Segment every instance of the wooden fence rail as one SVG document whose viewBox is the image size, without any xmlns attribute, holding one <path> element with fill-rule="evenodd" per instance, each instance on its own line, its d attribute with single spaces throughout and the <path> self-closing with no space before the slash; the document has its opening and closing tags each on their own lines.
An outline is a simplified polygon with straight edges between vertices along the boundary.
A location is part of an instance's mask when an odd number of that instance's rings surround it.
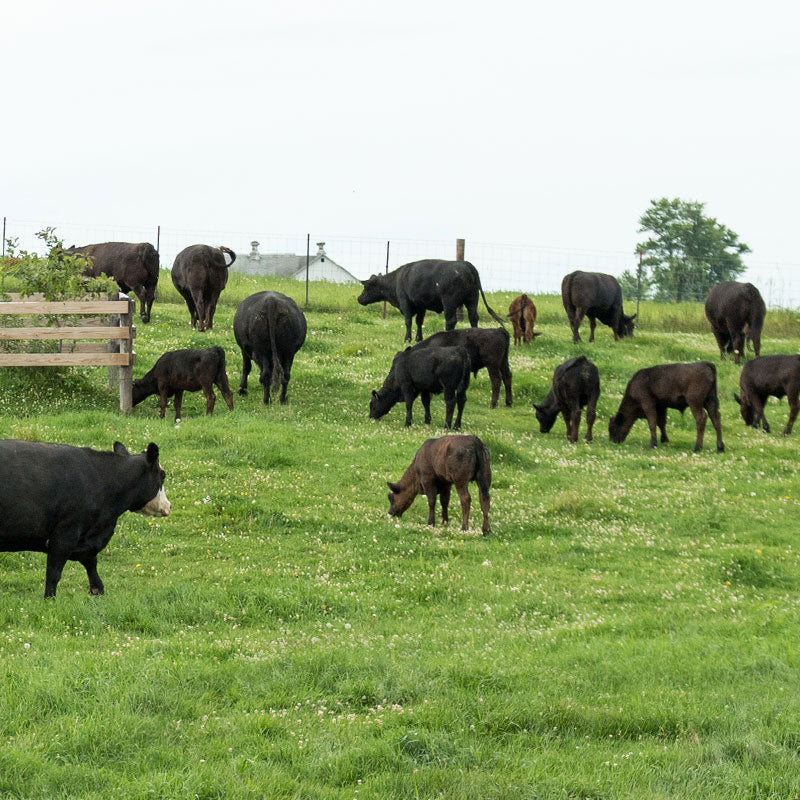
<svg viewBox="0 0 800 800">
<path fill-rule="evenodd" d="M 41 316 L 117 315 L 120 324 L 103 326 L 94 324 L 57 327 L 0 327 L 0 341 L 24 341 L 47 340 L 73 341 L 101 340 L 118 345 L 105 352 L 0 353 L 0 367 L 105 366 L 109 367 L 109 381 L 111 385 L 113 370 L 119 369 L 120 410 L 125 414 L 131 411 L 132 368 L 137 358 L 132 346 L 136 330 L 132 323 L 135 307 L 134 301 L 121 293 L 118 300 L 62 301 L 50 302 L 40 300 L 0 302 L 0 316 L 36 317 Z"/>
</svg>

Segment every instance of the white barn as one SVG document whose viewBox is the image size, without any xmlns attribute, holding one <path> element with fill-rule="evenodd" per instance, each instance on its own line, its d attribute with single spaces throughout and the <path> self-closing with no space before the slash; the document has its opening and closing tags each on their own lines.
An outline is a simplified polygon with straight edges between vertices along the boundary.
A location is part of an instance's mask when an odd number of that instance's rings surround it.
<svg viewBox="0 0 800 800">
<path fill-rule="evenodd" d="M 272 275 L 302 280 L 306 279 L 306 256 L 287 253 L 259 253 L 259 242 L 252 241 L 250 254 L 238 254 L 231 270 L 256 275 Z M 329 257 L 324 248 L 325 242 L 317 242 L 318 252 L 311 256 L 308 266 L 309 280 L 316 281 L 322 280 L 339 283 L 359 283 L 358 279 L 347 270 Z"/>
</svg>

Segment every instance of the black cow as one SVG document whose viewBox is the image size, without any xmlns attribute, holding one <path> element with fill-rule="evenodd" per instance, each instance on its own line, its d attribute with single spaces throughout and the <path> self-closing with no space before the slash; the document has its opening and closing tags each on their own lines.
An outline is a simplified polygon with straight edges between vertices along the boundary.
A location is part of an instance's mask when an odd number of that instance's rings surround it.
<svg viewBox="0 0 800 800">
<path fill-rule="evenodd" d="M 579 328 L 584 316 L 588 316 L 590 325 L 590 342 L 594 341 L 595 328 L 597 319 L 612 328 L 615 341 L 627 336 L 633 336 L 634 327 L 633 323 L 637 315 L 630 316 L 624 315 L 621 288 L 616 278 L 609 274 L 575 271 L 562 278 L 562 300 L 573 334 L 573 343 L 580 342 Z"/>
<path fill-rule="evenodd" d="M 159 257 L 157 251 L 150 243 L 107 242 L 68 248 L 65 252 L 78 254 L 89 257 L 90 262 L 85 272 L 87 276 L 96 277 L 102 274 L 111 275 L 124 293 L 134 292 L 140 300 L 140 316 L 143 322 L 149 322 L 153 303 L 155 298 L 159 276 Z"/>
<path fill-rule="evenodd" d="M 114 532 L 117 519 L 127 510 L 150 516 L 163 517 L 170 514 L 170 505 L 163 488 L 165 474 L 159 463 L 159 448 L 151 442 L 144 453 L 132 456 L 120 442 L 114 442 L 113 451 L 103 452 L 61 444 L 39 443 L 15 440 L 0 440 L 0 551 L 34 551 L 47 553 L 45 597 L 54 596 L 66 560 L 79 561 L 86 568 L 91 594 L 103 594 L 104 586 L 97 572 L 97 554 L 105 548 Z"/>
<path fill-rule="evenodd" d="M 734 399 L 739 403 L 741 416 L 747 425 L 758 428 L 760 422 L 765 432 L 769 432 L 770 428 L 764 413 L 766 401 L 769 396 L 781 397 L 786 396 L 789 403 L 790 414 L 783 435 L 788 436 L 791 432 L 798 413 L 798 397 L 800 393 L 800 355 L 771 355 L 756 358 L 746 363 L 742 369 L 740 377 L 740 386 L 741 396 L 734 394 Z"/>
<path fill-rule="evenodd" d="M 203 390 L 206 401 L 206 414 L 212 414 L 216 399 L 213 386 L 218 386 L 229 409 L 233 411 L 233 395 L 229 385 L 225 367 L 226 359 L 224 350 L 218 346 L 202 349 L 186 349 L 168 352 L 160 356 L 153 368 L 141 378 L 132 382 L 132 402 L 134 406 L 153 394 L 159 394 L 160 417 L 164 419 L 168 398 L 174 395 L 175 417 L 176 423 L 181 417 L 183 392 Z"/>
<path fill-rule="evenodd" d="M 486 368 L 490 378 L 492 390 L 491 395 L 491 407 L 495 408 L 498 403 L 501 381 L 504 385 L 506 406 L 512 406 L 512 374 L 508 362 L 510 336 L 505 328 L 482 329 L 478 328 L 466 328 L 449 331 L 439 331 L 413 346 L 415 350 L 431 347 L 447 347 L 460 346 L 466 349 L 470 357 L 471 369 L 474 375 L 482 368 Z"/>
<path fill-rule="evenodd" d="M 457 404 L 458 412 L 454 428 L 459 430 L 470 379 L 470 357 L 465 347 L 408 348 L 396 354 L 389 373 L 380 390 L 372 392 L 369 415 L 373 419 L 382 418 L 399 400 L 404 400 L 406 407 L 405 426 L 410 426 L 412 421 L 412 408 L 416 397 L 420 395 L 425 411 L 425 424 L 431 423 L 430 405 L 431 395 L 444 392 L 446 410 L 445 429 L 451 427 L 454 408 Z"/>
<path fill-rule="evenodd" d="M 186 301 L 190 313 L 191 325 L 201 331 L 212 329 L 214 316 L 219 297 L 227 282 L 229 267 L 234 263 L 236 256 L 235 251 L 223 246 L 217 248 L 202 244 L 196 244 L 183 249 L 175 258 L 171 274 L 173 284 Z M 226 263 L 225 256 L 226 252 L 231 257 L 230 263 Z"/>
<path fill-rule="evenodd" d="M 264 387 L 263 403 L 270 404 L 270 383 L 275 390 L 281 385 L 280 403 L 285 405 L 288 384 L 295 355 L 305 341 L 307 329 L 306 318 L 293 299 L 274 291 L 262 291 L 245 298 L 237 308 L 233 323 L 235 339 L 242 352 L 243 364 L 239 395 L 247 395 L 247 381 L 254 359 L 260 370 L 260 381 Z"/>
<path fill-rule="evenodd" d="M 458 309 L 466 305 L 470 325 L 476 328 L 478 324 L 478 314 L 477 310 L 479 294 L 491 316 L 502 325 L 503 321 L 489 306 L 484 295 L 477 269 L 470 262 L 426 259 L 401 266 L 385 275 L 373 275 L 362 283 L 364 288 L 357 301 L 363 305 L 385 300 L 400 310 L 404 317 L 406 325 L 405 341 L 411 341 L 412 317 L 416 316 L 417 332 L 416 341 L 422 341 L 422 327 L 426 311 L 444 312 L 446 331 L 455 329 Z"/>
<path fill-rule="evenodd" d="M 689 406 L 695 419 L 697 436 L 694 451 L 700 451 L 702 447 L 707 411 L 717 434 L 717 452 L 724 452 L 717 389 L 716 367 L 710 362 L 696 362 L 659 365 L 637 371 L 627 385 L 618 413 L 609 421 L 609 433 L 612 443 L 623 443 L 635 420 L 647 418 L 651 436 L 651 447 L 657 447 L 656 426 L 661 430 L 661 443 L 669 441 L 666 432 L 666 409 L 673 408 L 682 412 Z"/>
<path fill-rule="evenodd" d="M 541 433 L 549 433 L 560 411 L 567 426 L 567 437 L 569 442 L 573 443 L 577 442 L 582 407 L 586 406 L 587 433 L 585 438 L 587 442 L 592 442 L 592 429 L 596 416 L 596 407 L 600 392 L 599 374 L 596 365 L 584 356 L 568 359 L 554 370 L 552 387 L 542 403 L 534 406 Z"/>
<path fill-rule="evenodd" d="M 705 302 L 705 313 L 720 350 L 720 358 L 724 360 L 725 352 L 733 352 L 735 364 L 739 364 L 741 355 L 744 351 L 745 340 L 751 341 L 756 358 L 760 355 L 760 342 L 766 310 L 765 303 L 757 288 L 750 283 L 741 283 L 733 281 L 726 281 L 715 285 L 710 289 Z"/>
</svg>

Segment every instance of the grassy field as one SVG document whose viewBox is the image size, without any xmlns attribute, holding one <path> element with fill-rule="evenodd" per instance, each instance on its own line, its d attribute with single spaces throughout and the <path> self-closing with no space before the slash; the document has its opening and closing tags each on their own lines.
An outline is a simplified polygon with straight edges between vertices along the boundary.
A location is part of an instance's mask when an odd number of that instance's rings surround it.
<svg viewBox="0 0 800 800">
<path fill-rule="evenodd" d="M 159 444 L 173 514 L 158 521 L 127 513 L 98 564 L 107 594 L 89 597 L 84 568 L 69 562 L 54 601 L 43 600 L 44 556 L 34 553 L 0 553 L 0 798 L 358 798 L 800 798 L 800 604 L 798 438 L 747 430 L 732 398 L 740 368 L 719 358 L 700 306 L 643 304 L 637 336 L 615 344 L 609 329 L 599 325 L 595 344 L 573 345 L 559 297 L 537 297 L 541 335 L 531 348 L 513 349 L 514 407 L 491 410 L 485 370 L 470 384 L 463 431 L 480 436 L 493 453 L 492 534 L 483 538 L 475 485 L 470 531 L 429 526 L 423 497 L 398 521 L 387 516 L 386 481 L 398 479 L 425 438 L 442 434 L 443 400 L 433 398 L 433 427 L 425 428 L 419 403 L 410 430 L 399 406 L 378 422 L 367 419 L 370 391 L 380 385 L 405 330 L 398 313 L 355 304 L 356 288 L 312 286 L 308 339 L 296 358 L 287 406 L 263 407 L 255 370 L 248 396 L 206 418 L 202 394 L 185 395 L 182 423 L 159 419 L 155 397 L 121 417 L 102 370 L 0 371 L 0 436 L 110 448 L 116 438 L 138 452 L 152 440 Z M 710 424 L 703 453 L 693 454 L 694 419 L 669 411 L 670 442 L 651 452 L 645 422 L 637 422 L 624 445 L 611 445 L 606 427 L 634 370 L 652 364 L 700 359 L 717 363 L 726 453 L 716 454 Z M 167 276 L 150 325 L 138 325 L 138 376 L 165 350 L 220 343 L 227 351 L 230 383 L 237 385 L 242 364 L 231 333 L 235 304 L 264 285 L 236 276 L 223 296 L 212 333 L 194 333 Z M 599 367 L 602 388 L 594 444 L 568 445 L 561 419 L 549 435 L 539 434 L 531 403 L 545 397 L 555 365 L 582 352 Z M 763 354 L 799 351 L 800 321 L 795 313 L 768 312 Z M 780 431 L 788 415 L 786 401 L 767 406 L 773 431 Z M 274 287 L 303 302 L 303 284 L 271 281 Z M 497 310 L 507 309 L 510 292 L 488 297 Z M 426 332 L 442 329 L 442 317 L 430 315 Z"/>
</svg>

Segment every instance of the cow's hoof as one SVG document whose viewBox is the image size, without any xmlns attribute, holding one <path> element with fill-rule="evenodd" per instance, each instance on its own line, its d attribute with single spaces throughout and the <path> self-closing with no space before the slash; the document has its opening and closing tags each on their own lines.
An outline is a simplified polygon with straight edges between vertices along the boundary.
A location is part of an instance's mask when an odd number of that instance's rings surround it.
<svg viewBox="0 0 800 800">
<path fill-rule="evenodd" d="M 104 593 L 102 588 L 98 587 L 90 587 L 90 594 L 93 595 L 98 596 L 103 594 Z"/>
<path fill-rule="evenodd" d="M 247 396 L 248 392 L 247 389 L 241 388 L 238 390 L 238 394 L 241 396 Z"/>
<path fill-rule="evenodd" d="M 717 452 L 724 452 L 725 450 L 724 444 L 717 446 Z"/>
</svg>

